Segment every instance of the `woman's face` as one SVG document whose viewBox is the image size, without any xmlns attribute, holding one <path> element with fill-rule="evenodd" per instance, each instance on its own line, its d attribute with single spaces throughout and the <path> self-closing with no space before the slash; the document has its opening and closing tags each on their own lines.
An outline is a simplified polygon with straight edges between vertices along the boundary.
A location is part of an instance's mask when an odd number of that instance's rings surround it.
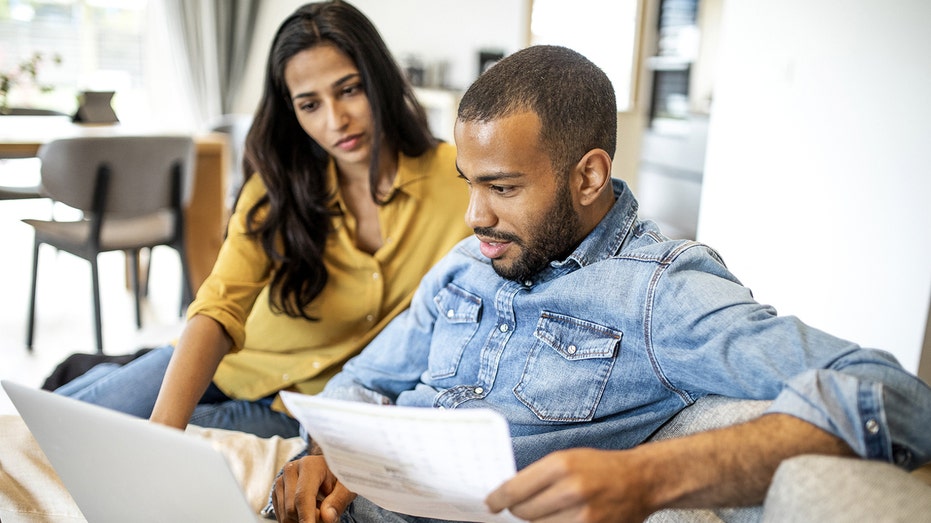
<svg viewBox="0 0 931 523">
<path fill-rule="evenodd" d="M 307 134 L 334 158 L 338 165 L 363 164 L 368 166 L 376 136 L 370 103 L 363 87 L 362 77 L 353 61 L 344 53 L 332 44 L 325 43 L 300 52 L 292 57 L 285 66 L 284 77 L 298 122 Z"/>
</svg>

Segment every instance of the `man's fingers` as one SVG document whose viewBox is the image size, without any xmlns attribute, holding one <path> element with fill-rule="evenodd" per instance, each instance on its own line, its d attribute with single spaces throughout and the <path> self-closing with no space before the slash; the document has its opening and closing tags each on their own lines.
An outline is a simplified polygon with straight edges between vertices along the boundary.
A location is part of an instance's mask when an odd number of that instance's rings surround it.
<svg viewBox="0 0 931 523">
<path fill-rule="evenodd" d="M 298 523 L 298 514 L 293 505 L 295 498 L 294 491 L 295 487 L 298 483 L 298 469 L 297 462 L 293 461 L 285 465 L 281 474 L 276 480 L 273 493 L 273 505 L 278 523 Z"/>
<path fill-rule="evenodd" d="M 349 491 L 341 482 L 335 481 L 332 490 L 320 503 L 320 508 L 321 520 L 327 523 L 334 523 L 338 522 L 340 516 L 354 499 L 357 495 Z"/>
<path fill-rule="evenodd" d="M 273 506 L 279 523 L 315 523 L 317 519 L 317 506 L 318 494 L 323 494 L 328 488 L 325 482 L 330 475 L 323 459 L 319 456 L 308 456 L 287 464 L 275 484 L 273 492 Z"/>
<path fill-rule="evenodd" d="M 532 498 L 546 488 L 558 478 L 553 476 L 554 472 L 548 465 L 545 458 L 528 466 L 512 478 L 504 483 L 487 496 L 486 503 L 491 511 L 496 513 Z"/>
<path fill-rule="evenodd" d="M 290 497 L 292 508 L 298 523 L 317 523 L 316 513 L 318 496 L 326 476 L 326 469 L 321 470 L 319 466 L 323 459 L 312 459 L 308 457 L 297 461 L 295 466 L 296 472 L 293 485 L 293 492 Z"/>
</svg>

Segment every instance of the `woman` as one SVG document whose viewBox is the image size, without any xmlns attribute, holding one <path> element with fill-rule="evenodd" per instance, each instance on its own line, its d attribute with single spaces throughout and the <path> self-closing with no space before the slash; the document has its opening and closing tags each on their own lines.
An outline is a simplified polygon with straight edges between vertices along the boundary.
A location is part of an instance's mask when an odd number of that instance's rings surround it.
<svg viewBox="0 0 931 523">
<path fill-rule="evenodd" d="M 189 424 L 287 437 L 298 434 L 299 424 L 286 413 L 276 393 L 284 389 L 313 394 L 407 305 L 422 275 L 455 243 L 470 233 L 463 220 L 469 192 L 456 178 L 454 147 L 437 141 L 429 131 L 424 112 L 376 29 L 362 13 L 343 1 L 305 4 L 282 23 L 273 41 L 266 69 L 264 91 L 246 142 L 243 172 L 252 174 L 243 185 L 217 262 L 188 311 L 188 321 L 176 346 L 157 349 L 120 368 L 98 366 L 57 391 L 181 429 Z"/>
</svg>

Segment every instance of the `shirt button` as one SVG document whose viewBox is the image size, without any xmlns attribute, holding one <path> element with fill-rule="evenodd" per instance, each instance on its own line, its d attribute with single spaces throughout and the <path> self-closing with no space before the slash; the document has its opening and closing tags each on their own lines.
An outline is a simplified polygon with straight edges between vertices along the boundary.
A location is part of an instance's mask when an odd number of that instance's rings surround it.
<svg viewBox="0 0 931 523">
<path fill-rule="evenodd" d="M 525 285 L 523 286 L 529 287 L 533 285 L 533 281 L 531 280 L 525 280 L 523 284 Z"/>
<path fill-rule="evenodd" d="M 577 347 L 574 345 L 569 345 L 567 348 L 567 353 L 571 355 L 576 353 L 577 351 Z"/>
<path fill-rule="evenodd" d="M 455 314 L 455 312 L 453 309 L 449 309 L 446 314 L 447 317 L 449 318 L 453 318 Z"/>
<path fill-rule="evenodd" d="M 312 367 L 315 369 L 319 369 L 321 366 L 321 362 L 319 361 L 313 361 L 312 363 Z"/>
<path fill-rule="evenodd" d="M 474 389 L 474 393 L 477 395 L 483 394 L 484 390 L 482 387 L 477 387 L 475 388 Z"/>
<path fill-rule="evenodd" d="M 282 375 L 282 381 L 288 381 L 289 379 L 289 374 L 286 373 Z"/>
<path fill-rule="evenodd" d="M 377 280 L 379 277 L 379 273 L 375 272 L 377 273 L 373 273 L 372 276 L 373 280 Z"/>
<path fill-rule="evenodd" d="M 374 320 L 374 316 L 371 314 L 367 314 L 365 318 L 368 322 L 372 322 Z"/>
<path fill-rule="evenodd" d="M 904 466 L 908 465 L 912 459 L 912 455 L 910 451 L 897 445 L 893 445 L 893 460 L 897 465 Z"/>
<path fill-rule="evenodd" d="M 507 332 L 509 329 L 509 328 L 507 324 L 501 324 L 499 327 L 499 331 L 505 333 L 503 332 Z"/>
<path fill-rule="evenodd" d="M 870 419 L 865 423 L 865 427 L 868 432 L 873 435 L 877 434 L 879 431 L 879 426 L 878 422 L 874 419 Z"/>
</svg>

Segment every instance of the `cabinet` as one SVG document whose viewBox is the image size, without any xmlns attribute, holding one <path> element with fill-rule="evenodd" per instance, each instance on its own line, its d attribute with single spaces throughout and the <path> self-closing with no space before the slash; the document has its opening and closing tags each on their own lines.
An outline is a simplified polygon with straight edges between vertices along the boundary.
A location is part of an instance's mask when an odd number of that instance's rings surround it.
<svg viewBox="0 0 931 523">
<path fill-rule="evenodd" d="M 682 120 L 687 118 L 690 110 L 689 96 L 690 78 L 699 47 L 698 12 L 698 0 L 662 0 L 659 6 L 656 55 L 647 60 L 647 67 L 652 73 L 652 92 L 649 120 L 662 119 Z"/>
<path fill-rule="evenodd" d="M 462 93 L 457 90 L 434 88 L 415 87 L 414 91 L 417 98 L 426 111 L 429 125 L 435 137 L 453 144 L 453 130 L 457 115 L 459 100 Z"/>
</svg>

